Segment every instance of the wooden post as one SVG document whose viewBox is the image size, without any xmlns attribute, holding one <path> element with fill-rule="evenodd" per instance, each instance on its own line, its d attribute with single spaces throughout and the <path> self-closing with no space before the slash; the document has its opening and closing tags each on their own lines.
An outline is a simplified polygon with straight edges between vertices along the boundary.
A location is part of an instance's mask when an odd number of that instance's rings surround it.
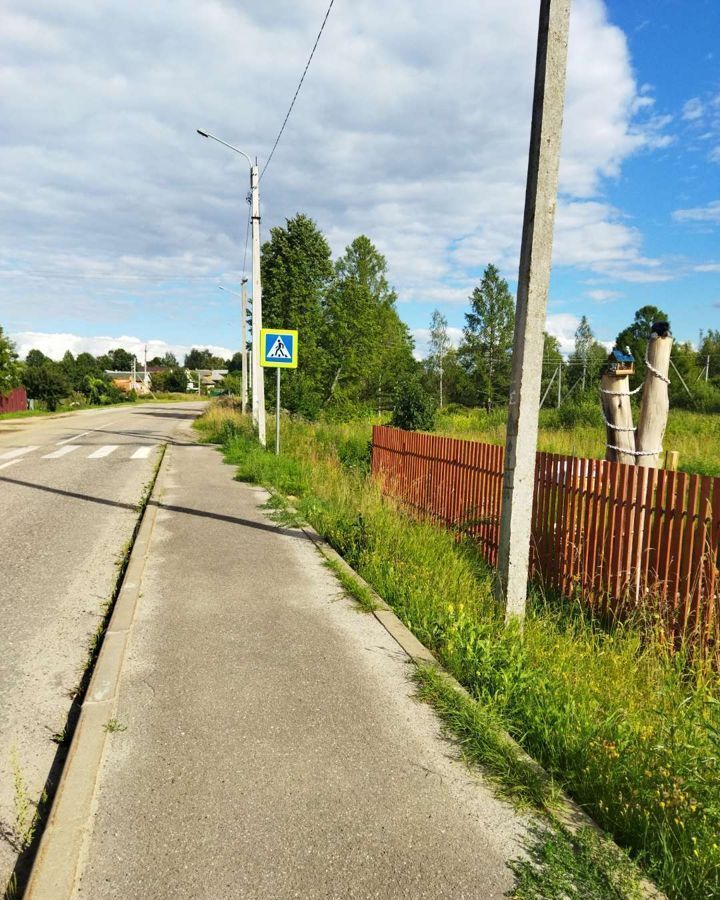
<svg viewBox="0 0 720 900">
<path fill-rule="evenodd" d="M 657 323 L 653 328 L 648 345 L 646 360 L 647 366 L 637 432 L 636 450 L 640 452 L 637 458 L 637 465 L 645 467 L 657 468 L 659 464 L 659 454 L 662 450 L 662 443 L 667 423 L 669 409 L 668 388 L 669 382 L 668 375 L 671 348 L 673 340 L 665 323 Z"/>
<path fill-rule="evenodd" d="M 619 462 L 631 465 L 635 464 L 635 433 L 633 427 L 632 409 L 630 403 L 630 390 L 628 375 L 618 376 L 606 370 L 601 378 L 601 403 L 606 423 L 606 460 Z M 620 447 L 619 451 L 613 447 Z"/>
</svg>

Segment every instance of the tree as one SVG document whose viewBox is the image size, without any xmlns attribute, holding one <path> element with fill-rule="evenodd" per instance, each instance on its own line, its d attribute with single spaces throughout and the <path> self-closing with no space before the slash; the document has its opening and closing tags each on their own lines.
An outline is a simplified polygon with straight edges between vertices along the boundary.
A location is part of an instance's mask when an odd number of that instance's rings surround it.
<svg viewBox="0 0 720 900">
<path fill-rule="evenodd" d="M 289 410 L 313 417 L 317 414 L 325 398 L 324 392 L 327 364 L 323 343 L 323 299 L 333 273 L 330 247 L 314 221 L 299 212 L 284 225 L 271 229 L 270 238 L 262 247 L 261 267 L 263 286 L 263 322 L 266 327 L 298 329 L 301 343 L 298 368 L 284 379 L 283 404 Z M 267 393 L 269 403 L 274 399 L 274 382 Z"/>
<path fill-rule="evenodd" d="M 48 357 L 38 349 L 31 349 L 26 356 L 26 365 L 29 367 L 35 367 L 40 366 L 47 361 L 49 361 L 49 357 Z"/>
<path fill-rule="evenodd" d="M 580 379 L 581 383 L 576 390 L 576 393 L 584 393 L 595 388 L 601 371 L 607 360 L 607 349 L 596 340 L 587 317 L 583 314 L 575 334 L 575 348 L 569 359 L 572 376 L 576 379 Z"/>
<path fill-rule="evenodd" d="M 638 382 L 644 379 L 646 370 L 645 357 L 652 324 L 656 322 L 664 322 L 669 321 L 666 313 L 653 305 L 646 305 L 636 311 L 633 322 L 619 333 L 615 342 L 615 347 L 624 352 L 628 347 L 635 360 L 635 371 Z"/>
<path fill-rule="evenodd" d="M 122 348 L 110 350 L 107 354 L 112 364 L 108 368 L 114 371 L 130 371 L 133 365 L 134 355 Z"/>
<path fill-rule="evenodd" d="M 171 392 L 187 393 L 188 379 L 186 370 L 180 367 L 174 367 L 169 369 L 165 373 L 165 390 Z"/>
<path fill-rule="evenodd" d="M 541 384 L 541 398 L 545 396 L 546 392 L 552 381 L 554 391 L 556 391 L 559 377 L 561 386 L 565 383 L 565 362 L 562 356 L 558 339 L 546 332 L 543 332 L 544 338 L 543 361 Z M 547 402 L 549 406 L 553 397 L 549 397 Z M 561 371 L 558 376 L 558 369 Z"/>
<path fill-rule="evenodd" d="M 211 350 L 207 348 L 201 350 L 193 347 L 189 353 L 185 355 L 184 367 L 191 370 L 204 369 L 216 369 L 225 368 L 225 360 L 213 354 Z"/>
<path fill-rule="evenodd" d="M 57 410 L 58 402 L 70 392 L 71 386 L 61 365 L 48 359 L 39 366 L 27 366 L 25 374 L 25 385 L 31 398 L 45 402 L 49 411 Z"/>
<path fill-rule="evenodd" d="M 228 367 L 228 373 L 241 372 L 242 370 L 242 352 L 239 351 L 234 354 L 230 360 Z"/>
<path fill-rule="evenodd" d="M 433 398 L 423 387 L 418 374 L 416 373 L 400 380 L 395 389 L 391 425 L 406 430 L 413 430 L 432 431 L 434 427 L 435 415 L 435 402 Z"/>
<path fill-rule="evenodd" d="M 361 235 L 350 244 L 335 265 L 335 274 L 324 304 L 325 323 L 323 341 L 327 353 L 328 377 L 325 402 L 336 405 L 370 405 L 384 408 L 398 381 L 417 368 L 412 355 L 413 343 L 407 328 L 401 321 L 395 308 L 396 296 L 387 279 L 387 264 L 385 258 L 365 235 Z"/>
<path fill-rule="evenodd" d="M 9 392 L 20 385 L 22 381 L 22 367 L 19 361 L 15 346 L 11 340 L 5 335 L 2 327 L 0 325 L 0 396 Z"/>
<path fill-rule="evenodd" d="M 698 353 L 700 366 L 703 379 L 707 371 L 707 378 L 715 383 L 720 382 L 720 330 L 709 329 L 707 332 L 701 334 L 700 344 Z"/>
<path fill-rule="evenodd" d="M 460 357 L 475 387 L 476 398 L 490 410 L 497 401 L 506 402 L 509 394 L 511 367 L 511 356 L 515 316 L 514 301 L 506 281 L 501 277 L 497 268 L 490 263 L 486 268 L 480 285 L 474 289 L 470 298 L 471 310 L 465 314 L 466 322 L 463 341 L 460 348 Z"/>
<path fill-rule="evenodd" d="M 438 382 L 439 394 L 439 407 L 443 409 L 443 382 L 445 358 L 451 345 L 447 327 L 447 318 L 436 308 L 432 314 L 430 326 L 429 357 L 431 364 L 431 369 L 435 374 Z"/>
</svg>

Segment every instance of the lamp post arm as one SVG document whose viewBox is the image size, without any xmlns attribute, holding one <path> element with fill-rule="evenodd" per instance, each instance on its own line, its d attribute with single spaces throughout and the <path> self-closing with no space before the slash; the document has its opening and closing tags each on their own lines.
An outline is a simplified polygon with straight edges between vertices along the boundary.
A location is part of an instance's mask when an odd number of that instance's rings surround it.
<svg viewBox="0 0 720 900">
<path fill-rule="evenodd" d="M 243 156 L 247 159 L 249 165 L 252 167 L 253 163 L 250 157 L 245 152 L 210 133 L 197 129 L 196 130 L 200 136 L 214 140 Z"/>
</svg>

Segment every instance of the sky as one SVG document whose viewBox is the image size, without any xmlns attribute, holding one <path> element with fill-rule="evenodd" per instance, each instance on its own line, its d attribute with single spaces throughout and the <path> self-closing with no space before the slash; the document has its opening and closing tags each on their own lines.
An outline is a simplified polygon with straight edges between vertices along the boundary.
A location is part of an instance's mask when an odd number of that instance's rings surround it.
<svg viewBox="0 0 720 900">
<path fill-rule="evenodd" d="M 116 346 L 153 355 L 205 345 L 226 356 L 239 348 L 239 300 L 233 293 L 251 262 L 246 250 L 248 167 L 243 157 L 195 134 L 200 127 L 235 145 L 265 164 L 326 10 L 328 0 L 168 0 L 112 2 L 104 0 L 1 0 L 0 16 L 0 324 L 14 339 L 22 356 L 33 346 L 59 359 L 66 350 L 99 353 Z M 337 258 L 355 236 L 366 233 L 386 257 L 401 317 L 409 324 L 422 355 L 433 308 L 446 314 L 453 339 L 459 339 L 470 294 L 488 263 L 496 264 L 516 292 L 530 121 L 539 0 L 444 0 L 395 0 L 389 16 L 387 2 L 336 0 L 291 118 L 260 186 L 263 235 L 300 211 L 314 218 Z M 713 0 L 573 0 L 560 183 L 547 328 L 569 352 L 580 316 L 586 314 L 598 339 L 611 342 L 640 306 L 651 303 L 668 313 L 676 339 L 697 342 L 700 330 L 720 326 L 720 3 Z"/>
</svg>

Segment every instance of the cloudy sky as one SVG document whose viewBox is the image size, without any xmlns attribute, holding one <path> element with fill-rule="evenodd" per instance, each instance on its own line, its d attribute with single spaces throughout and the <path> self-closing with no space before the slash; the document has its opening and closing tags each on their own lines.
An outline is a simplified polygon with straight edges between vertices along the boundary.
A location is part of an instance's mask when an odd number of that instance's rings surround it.
<svg viewBox="0 0 720 900">
<path fill-rule="evenodd" d="M 0 155 L 0 322 L 24 352 L 36 345 L 53 355 L 151 342 L 150 353 L 199 345 L 235 350 L 239 343 L 238 300 L 216 286 L 239 287 L 246 236 L 248 172 L 244 159 L 194 133 L 199 126 L 266 160 L 327 7 L 327 0 L 125 0 L 0 0 Z M 456 336 L 463 324 L 468 295 L 490 261 L 516 286 L 539 0 L 394 0 L 337 0 L 295 109 L 261 187 L 263 232 L 301 210 L 315 219 L 337 256 L 357 234 L 366 233 L 386 256 L 400 311 L 422 344 L 433 307 L 445 312 Z M 677 338 L 697 341 L 699 329 L 720 326 L 720 3 L 710 0 L 573 0 L 561 182 L 547 327 L 568 347 L 580 315 L 587 314 L 599 338 L 610 341 L 640 305 L 654 302 L 669 313 Z"/>
</svg>

